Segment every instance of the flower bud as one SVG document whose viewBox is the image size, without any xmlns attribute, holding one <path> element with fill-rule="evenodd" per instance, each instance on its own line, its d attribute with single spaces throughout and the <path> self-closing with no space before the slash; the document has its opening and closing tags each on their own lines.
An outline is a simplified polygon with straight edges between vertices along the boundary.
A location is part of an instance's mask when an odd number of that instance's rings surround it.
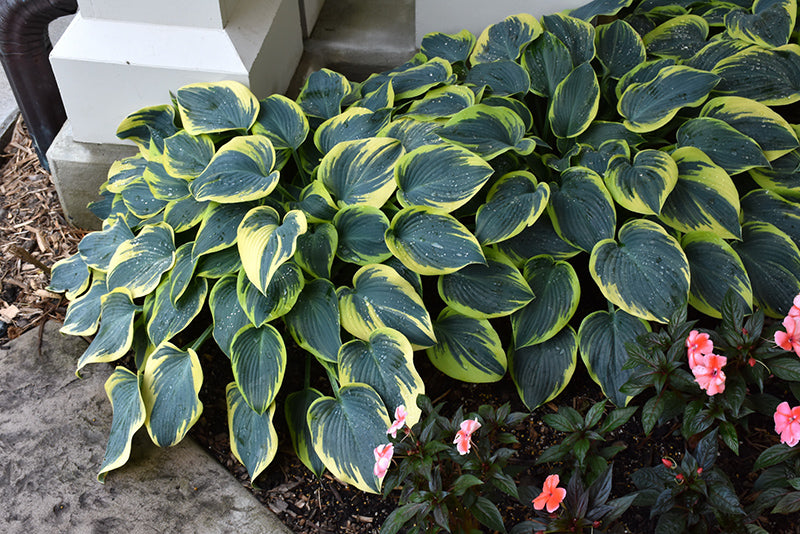
<svg viewBox="0 0 800 534">
<path fill-rule="evenodd" d="M 676 464 L 671 460 L 667 458 L 662 458 L 662 461 L 661 459 L 663 465 L 670 469 L 674 469 L 676 468 Z"/>
<path fill-rule="evenodd" d="M 684 476 L 680 473 L 678 473 L 675 477 L 676 480 L 678 484 L 682 484 L 684 481 Z"/>
<path fill-rule="evenodd" d="M 696 471 L 698 475 L 703 473 L 703 468 L 702 467 L 698 467 L 697 471 Z"/>
</svg>

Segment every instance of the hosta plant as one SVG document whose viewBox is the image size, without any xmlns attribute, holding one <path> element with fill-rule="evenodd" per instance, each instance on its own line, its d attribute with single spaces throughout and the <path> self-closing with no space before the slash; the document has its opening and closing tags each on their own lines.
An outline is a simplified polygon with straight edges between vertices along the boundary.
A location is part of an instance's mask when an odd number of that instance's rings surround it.
<svg viewBox="0 0 800 534">
<path fill-rule="evenodd" d="M 285 413 L 296 454 L 318 475 L 323 469 L 365 491 L 378 492 L 382 481 L 373 473 L 373 451 L 384 439 L 391 408 L 409 406 L 426 387 L 415 367 L 415 352 L 423 352 L 440 372 L 459 381 L 494 382 L 509 372 L 525 405 L 532 410 L 564 390 L 580 358 L 607 397 L 618 406 L 629 400 L 619 389 L 630 376 L 625 346 L 688 302 L 698 313 L 718 317 L 728 287 L 748 310 L 756 303 L 769 316 L 781 317 L 800 288 L 799 208 L 793 197 L 800 191 L 797 128 L 784 106 L 800 100 L 800 46 L 794 42 L 796 2 L 678 3 L 597 0 L 579 9 L 537 18 L 520 13 L 490 26 L 481 34 L 431 34 L 423 39 L 420 52 L 404 64 L 357 84 L 326 68 L 311 75 L 295 100 L 275 94 L 260 100 L 238 82 L 197 83 L 178 89 L 172 102 L 139 110 L 123 120 L 117 135 L 138 145 L 139 154 L 114 163 L 94 209 L 103 219 L 103 230 L 85 236 L 76 255 L 55 265 L 50 287 L 72 299 L 63 329 L 66 334 L 96 336 L 76 365 L 122 361 L 106 385 L 115 414 L 101 476 L 128 461 L 132 435 L 143 425 L 155 443 L 166 446 L 179 442 L 201 414 L 202 344 L 212 338 L 230 361 L 234 379 L 226 388 L 231 449 L 254 479 L 270 463 L 278 446 L 273 421 L 276 411 Z M 276 405 L 286 371 L 303 353 L 307 379 Z M 311 377 L 326 376 L 330 386 L 320 387 Z M 412 410 L 407 417 L 413 426 L 421 412 Z"/>
</svg>

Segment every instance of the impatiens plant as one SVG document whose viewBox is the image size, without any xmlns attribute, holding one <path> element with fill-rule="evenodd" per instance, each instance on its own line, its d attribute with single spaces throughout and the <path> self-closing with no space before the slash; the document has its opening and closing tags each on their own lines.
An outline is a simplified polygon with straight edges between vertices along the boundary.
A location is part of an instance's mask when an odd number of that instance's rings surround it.
<svg viewBox="0 0 800 534">
<path fill-rule="evenodd" d="M 62 332 L 96 337 L 76 364 L 120 362 L 106 386 L 115 416 L 100 477 L 128 461 L 132 435 L 143 426 L 158 446 L 177 444 L 201 415 L 202 354 L 211 338 L 229 360 L 234 379 L 226 388 L 231 448 L 253 479 L 272 461 L 279 443 L 272 420 L 278 410 L 286 416 L 292 443 L 300 459 L 318 476 L 324 470 L 364 491 L 380 492 L 382 479 L 374 473 L 374 448 L 385 443 L 391 410 L 404 404 L 411 427 L 422 417 L 415 400 L 426 388 L 415 366 L 415 352 L 422 352 L 443 375 L 468 382 L 495 382 L 509 372 L 525 405 L 532 410 L 560 394 L 581 360 L 607 397 L 621 407 L 635 392 L 619 390 L 638 370 L 626 365 L 628 345 L 688 304 L 701 314 L 720 318 L 728 291 L 748 314 L 756 305 L 769 317 L 783 317 L 800 288 L 800 234 L 796 227 L 800 142 L 785 105 L 800 101 L 800 45 L 791 42 L 797 16 L 795 1 L 747 4 L 702 1 L 666 7 L 648 1 L 596 0 L 578 9 L 537 18 L 520 13 L 490 26 L 477 38 L 467 32 L 428 35 L 409 62 L 357 84 L 326 68 L 311 74 L 295 100 L 275 94 L 259 100 L 246 87 L 234 82 L 198 83 L 179 88 L 172 103 L 142 109 L 125 118 L 116 134 L 140 147 L 138 154 L 114 163 L 93 209 L 103 220 L 103 230 L 86 235 L 75 255 L 54 265 L 50 287 L 72 299 Z M 299 360 L 308 378 L 276 406 L 287 370 Z M 733 390 L 727 355 L 725 396 Z M 768 364 L 776 376 L 782 360 L 778 356 Z"/>
</svg>

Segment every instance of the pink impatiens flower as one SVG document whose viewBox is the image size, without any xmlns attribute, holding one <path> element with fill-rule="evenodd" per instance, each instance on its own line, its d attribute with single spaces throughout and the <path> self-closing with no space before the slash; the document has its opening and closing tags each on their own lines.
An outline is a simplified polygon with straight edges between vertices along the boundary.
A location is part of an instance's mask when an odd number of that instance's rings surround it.
<svg viewBox="0 0 800 534">
<path fill-rule="evenodd" d="M 558 475 L 549 475 L 544 482 L 542 493 L 533 500 L 533 505 L 535 509 L 540 510 L 546 507 L 547 512 L 551 513 L 558 509 L 559 505 L 564 499 L 566 495 L 566 489 L 557 487 L 560 480 Z"/>
<path fill-rule="evenodd" d="M 390 443 L 386 444 L 378 445 L 374 450 L 375 464 L 373 470 L 374 475 L 379 478 L 383 478 L 388 470 L 393 454 L 393 445 Z"/>
<path fill-rule="evenodd" d="M 457 449 L 460 455 L 466 455 L 470 450 L 472 433 L 482 426 L 477 419 L 463 421 L 460 425 L 460 429 L 457 433 L 453 442 L 453 443 L 457 444 Z"/>
<path fill-rule="evenodd" d="M 710 396 L 723 392 L 725 387 L 725 375 L 722 369 L 728 361 L 726 357 L 713 354 L 701 355 L 696 358 L 696 364 L 692 371 L 699 386 Z"/>
<path fill-rule="evenodd" d="M 790 408 L 789 403 L 785 401 L 778 405 L 774 415 L 775 431 L 781 436 L 781 442 L 791 447 L 795 446 L 800 440 L 800 406 Z"/>
<path fill-rule="evenodd" d="M 793 305 L 786 316 L 793 317 L 800 316 L 800 293 L 793 299 Z"/>
<path fill-rule="evenodd" d="M 707 355 L 712 353 L 714 349 L 712 341 L 707 333 L 701 333 L 696 330 L 692 330 L 686 340 L 686 344 L 688 355 L 689 365 L 692 370 L 697 364 L 697 358 L 702 355 Z"/>
<path fill-rule="evenodd" d="M 787 351 L 793 351 L 800 356 L 800 315 L 792 315 L 790 310 L 790 314 L 785 317 L 782 324 L 786 331 L 776 331 L 774 338 L 777 345 Z"/>
<path fill-rule="evenodd" d="M 396 408 L 395 413 L 395 419 L 387 431 L 387 434 L 390 434 L 395 439 L 397 431 L 404 427 L 406 423 L 407 413 L 404 405 L 401 405 Z"/>
</svg>

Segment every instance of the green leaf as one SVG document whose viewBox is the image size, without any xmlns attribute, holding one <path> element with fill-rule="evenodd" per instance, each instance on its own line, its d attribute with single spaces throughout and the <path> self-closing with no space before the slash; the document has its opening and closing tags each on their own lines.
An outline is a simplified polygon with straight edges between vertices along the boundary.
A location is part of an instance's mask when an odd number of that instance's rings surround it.
<svg viewBox="0 0 800 534">
<path fill-rule="evenodd" d="M 174 176 L 165 167 L 163 163 L 154 161 L 150 161 L 142 176 L 143 180 L 150 190 L 152 197 L 158 201 L 175 201 L 184 199 L 192 196 L 189 189 L 190 183 L 189 179 Z"/>
<path fill-rule="evenodd" d="M 108 270 L 110 261 L 119 246 L 124 242 L 134 237 L 134 235 L 121 216 L 111 216 L 103 222 L 103 230 L 98 232 L 92 232 L 84 236 L 78 245 L 80 256 L 84 263 L 93 269 L 104 272 Z"/>
<path fill-rule="evenodd" d="M 292 210 L 285 215 L 282 224 L 276 210 L 268 206 L 260 206 L 250 210 L 239 224 L 237 244 L 243 267 L 250 281 L 265 295 L 271 280 L 279 267 L 295 253 L 297 237 L 305 232 L 307 228 L 306 218 L 302 211 Z"/>
<path fill-rule="evenodd" d="M 110 261 L 107 277 L 107 285 L 110 290 L 123 287 L 129 290 L 133 298 L 143 296 L 152 292 L 158 285 L 162 274 L 172 268 L 175 260 L 176 251 L 174 243 L 174 233 L 171 227 L 164 223 L 158 223 L 151 225 L 146 225 L 137 236 L 121 244 L 117 249 Z"/>
<path fill-rule="evenodd" d="M 741 303 L 748 311 L 752 310 L 753 293 L 751 283 L 742 261 L 731 246 L 720 237 L 710 232 L 697 231 L 685 234 L 680 242 L 689 263 L 691 284 L 690 285 L 689 304 L 700 312 L 712 317 L 721 318 L 723 298 L 729 290 L 734 291 Z"/>
<path fill-rule="evenodd" d="M 440 84 L 454 82 L 454 77 L 450 63 L 443 59 L 435 57 L 422 64 L 417 65 L 410 62 L 384 76 L 380 75 L 371 77 L 363 83 L 362 90 L 369 92 L 387 81 L 391 81 L 396 99 L 404 99 L 413 98 L 425 93 L 430 89 Z"/>
<path fill-rule="evenodd" d="M 566 45 L 550 32 L 544 32 L 526 48 L 522 56 L 521 63 L 527 71 L 530 79 L 530 91 L 539 96 L 550 98 L 555 92 L 556 88 L 573 69 L 573 64 L 570 52 Z"/>
<path fill-rule="evenodd" d="M 676 309 L 685 304 L 689 296 L 690 276 L 688 261 L 678 242 L 656 223 L 642 219 L 633 219 L 619 229 L 619 243 L 611 239 L 599 242 L 591 252 L 589 267 L 592 277 L 608 300 L 632 315 L 666 324 Z"/>
<path fill-rule="evenodd" d="M 726 171 L 718 166 L 702 151 L 693 147 L 683 147 L 673 152 L 672 156 L 678 167 L 678 181 L 664 204 L 659 218 L 666 224 L 684 233 L 700 230 L 710 231 L 726 239 L 740 239 L 741 229 L 739 222 L 739 196 L 735 185 Z"/>
<path fill-rule="evenodd" d="M 398 187 L 397 197 L 402 206 L 428 206 L 446 212 L 451 212 L 468 202 L 486 183 L 493 172 L 492 167 L 482 159 L 465 148 L 448 145 L 430 145 L 418 148 L 406 154 L 398 160 L 395 175 Z"/>
<path fill-rule="evenodd" d="M 239 303 L 237 292 L 237 275 L 233 273 L 224 276 L 217 281 L 209 294 L 209 305 L 214 324 L 213 336 L 220 349 L 230 358 L 231 353 L 230 348 L 234 335 L 243 327 L 251 324 L 245 312 Z"/>
<path fill-rule="evenodd" d="M 768 316 L 778 318 L 784 317 L 789 311 L 794 296 L 800 293 L 800 250 L 786 234 L 771 224 L 760 222 L 747 222 L 742 227 L 742 241 L 733 243 L 732 247 L 741 259 L 752 283 L 754 301 Z"/>
<path fill-rule="evenodd" d="M 796 196 L 800 189 L 800 173 L 796 172 L 800 164 L 800 148 L 795 150 L 771 162 L 771 169 L 763 168 L 757 168 L 751 169 L 748 173 L 759 186 L 784 196 L 791 197 Z"/>
<path fill-rule="evenodd" d="M 480 523 L 495 531 L 506 532 L 501 515 L 495 504 L 486 497 L 479 496 L 470 508 L 471 512 Z"/>
<path fill-rule="evenodd" d="M 260 101 L 260 110 L 252 129 L 253 134 L 267 136 L 276 150 L 286 149 L 297 150 L 305 141 L 310 129 L 308 121 L 301 106 L 285 96 L 278 94 L 273 94 Z"/>
<path fill-rule="evenodd" d="M 611 158 L 604 178 L 604 182 L 615 201 L 628 210 L 643 214 L 659 214 L 669 194 L 675 186 L 678 180 L 678 168 L 674 159 L 667 153 L 659 150 L 647 149 L 636 153 L 632 165 L 626 156 L 616 156 Z"/>
<path fill-rule="evenodd" d="M 764 189 L 756 189 L 746 194 L 741 200 L 741 205 L 743 222 L 758 221 L 772 224 L 789 236 L 796 245 L 800 246 L 800 204 L 785 199 L 774 192 Z"/>
<path fill-rule="evenodd" d="M 581 64 L 590 62 L 595 57 L 595 28 L 588 22 L 562 12 L 542 16 L 542 23 L 546 31 L 553 33 L 558 39 L 566 45 L 570 53 L 573 65 L 577 66 Z"/>
<path fill-rule="evenodd" d="M 698 117 L 685 122 L 677 129 L 677 147 L 695 147 L 703 151 L 715 164 L 720 166 L 731 175 L 739 173 L 754 167 L 768 167 L 769 163 L 758 144 L 752 139 L 721 120 L 708 117 Z"/>
<path fill-rule="evenodd" d="M 182 178 L 189 181 L 200 175 L 214 156 L 215 150 L 213 141 L 209 135 L 192 135 L 183 129 L 164 140 L 164 147 L 163 167 L 168 174 L 176 178 Z"/>
<path fill-rule="evenodd" d="M 127 116 L 119 125 L 115 135 L 120 139 L 124 139 L 135 142 L 142 151 L 146 151 L 150 145 L 151 140 L 163 140 L 174 134 L 178 129 L 175 125 L 175 108 L 171 105 L 157 105 L 143 108 Z"/>
<path fill-rule="evenodd" d="M 744 41 L 728 39 L 718 39 L 709 41 L 706 45 L 691 58 L 684 61 L 686 65 L 700 70 L 713 71 L 719 62 L 726 58 L 730 57 L 739 52 L 750 47 L 752 45 Z"/>
<path fill-rule="evenodd" d="M 758 47 L 749 47 L 718 62 L 713 72 L 722 78 L 715 91 L 721 94 L 745 97 L 770 106 L 790 104 L 800 100 L 800 44 L 788 44 L 774 49 L 766 49 Z"/>
<path fill-rule="evenodd" d="M 320 360 L 333 363 L 337 361 L 338 350 L 341 345 L 339 307 L 335 289 L 330 281 L 322 278 L 306 283 L 293 308 L 284 317 L 289 332 L 298 345 L 311 353 Z"/>
<path fill-rule="evenodd" d="M 423 98 L 413 101 L 404 117 L 418 118 L 424 120 L 429 120 L 449 117 L 458 112 L 475 104 L 475 93 L 469 88 L 465 86 L 455 85 L 434 88 L 427 92 Z"/>
<path fill-rule="evenodd" d="M 170 286 L 169 279 L 165 279 L 157 288 L 150 308 L 147 314 L 147 334 L 152 345 L 160 345 L 162 341 L 167 341 L 185 329 L 200 312 L 205 302 L 208 289 L 208 284 L 205 278 L 195 277 L 191 282 L 182 296 L 173 303 L 170 294 Z"/>
<path fill-rule="evenodd" d="M 377 111 L 382 109 L 391 108 L 394 106 L 395 93 L 393 88 L 391 82 L 386 82 L 373 91 L 367 92 L 361 99 L 356 101 L 352 106 L 367 108 L 373 111 Z"/>
<path fill-rule="evenodd" d="M 460 475 L 455 481 L 451 489 L 453 494 L 460 497 L 471 487 L 482 485 L 483 481 L 474 475 L 466 473 Z"/>
<path fill-rule="evenodd" d="M 511 238 L 520 233 L 535 222 L 545 210 L 550 197 L 550 186 L 546 183 L 538 183 L 534 175 L 526 171 L 514 171 L 503 176 L 492 185 L 487 195 L 486 202 L 479 207 L 476 214 L 475 227 L 475 235 L 482 245 L 500 242 Z"/>
<path fill-rule="evenodd" d="M 286 314 L 294 305 L 304 285 L 304 279 L 301 269 L 295 264 L 290 261 L 279 266 L 270 281 L 264 294 L 250 282 L 243 270 L 239 272 L 237 283 L 237 291 L 239 302 L 253 325 L 260 326 Z"/>
<path fill-rule="evenodd" d="M 379 493 L 382 480 L 373 474 L 374 458 L 373 451 L 377 446 L 387 442 L 386 430 L 391 424 L 387 411 L 378 394 L 371 388 L 363 384 L 350 384 L 341 388 L 336 398 L 328 397 L 319 398 L 310 405 L 307 419 L 314 448 L 325 466 L 335 477 L 363 491 L 371 493 Z"/>
<path fill-rule="evenodd" d="M 284 405 L 287 425 L 294 450 L 301 462 L 319 478 L 325 470 L 325 466 L 313 448 L 311 436 L 307 420 L 308 409 L 313 402 L 324 395 L 316 389 L 308 388 L 287 395 Z"/>
<path fill-rule="evenodd" d="M 425 387 L 423 381 L 414 366 L 412 346 L 400 332 L 390 328 L 377 328 L 370 335 L 368 340 L 355 339 L 346 343 L 340 347 L 338 357 L 338 374 L 341 385 L 361 383 L 371 386 L 380 396 L 390 411 L 403 404 L 407 409 L 407 424 L 410 428 L 419 421 L 422 413 L 416 402 L 417 396 L 425 393 Z"/>
<path fill-rule="evenodd" d="M 616 19 L 610 23 L 601 25 L 597 27 L 595 40 L 597 57 L 603 66 L 607 75 L 614 79 L 619 79 L 626 73 L 647 59 L 643 39 L 629 23 L 621 19 Z"/>
<path fill-rule="evenodd" d="M 357 271 L 353 278 L 353 288 L 342 287 L 337 290 L 341 322 L 344 329 L 357 338 L 367 340 L 375 328 L 385 326 L 399 331 L 414 345 L 422 348 L 436 344 L 430 317 L 421 298 L 410 284 L 388 265 L 365 265 Z"/>
<path fill-rule="evenodd" d="M 233 246 L 237 241 L 239 225 L 249 211 L 254 205 L 253 203 L 231 204 L 218 204 L 211 201 L 202 217 L 202 222 L 196 236 L 192 252 L 193 257 L 197 258 L 205 254 L 209 254 Z"/>
<path fill-rule="evenodd" d="M 796 3 L 789 0 L 762 0 L 754 2 L 751 14 L 742 10 L 731 10 L 724 18 L 725 29 L 732 38 L 746 41 L 767 48 L 777 47 L 788 43 L 796 21 Z"/>
<path fill-rule="evenodd" d="M 198 202 L 190 196 L 182 200 L 171 202 L 166 206 L 163 215 L 164 222 L 171 226 L 176 233 L 184 232 L 201 223 L 209 205 L 207 202 Z"/>
<path fill-rule="evenodd" d="M 650 329 L 647 323 L 621 310 L 597 311 L 584 318 L 578 331 L 578 341 L 581 357 L 593 380 L 600 385 L 605 395 L 617 406 L 624 406 L 630 398 L 618 390 L 632 374 L 633 370 L 622 368 L 629 357 L 624 344 L 635 343 L 639 336 L 647 333 Z"/>
<path fill-rule="evenodd" d="M 197 355 L 193 349 L 182 350 L 167 341 L 158 346 L 146 360 L 142 378 L 142 395 L 147 411 L 147 418 L 145 424 L 153 442 L 160 447 L 168 447 L 179 443 L 199 418 L 203 410 L 203 405 L 198 396 L 203 379 L 202 369 Z"/>
<path fill-rule="evenodd" d="M 48 290 L 54 292 L 66 292 L 66 296 L 68 300 L 73 300 L 80 295 L 89 287 L 91 276 L 89 267 L 84 261 L 80 254 L 76 254 L 58 261 L 54 264 L 51 270 L 51 278 L 48 286 Z"/>
<path fill-rule="evenodd" d="M 499 336 L 486 319 L 478 319 L 461 314 L 447 306 L 440 314 L 433 326 L 437 344 L 425 350 L 428 357 L 435 367 L 448 376 L 457 380 L 474 383 L 498 382 L 505 374 L 507 366 L 507 359 Z"/>
<path fill-rule="evenodd" d="M 587 129 L 597 114 L 599 106 L 600 90 L 596 76 L 589 62 L 585 62 L 578 65 L 560 82 L 553 93 L 548 112 L 548 119 L 552 131 L 558 138 L 567 138 L 576 137 Z"/>
<path fill-rule="evenodd" d="M 456 272 L 440 276 L 438 283 L 439 295 L 447 306 L 462 314 L 479 319 L 489 319 L 509 315 L 529 303 L 535 295 L 522 275 L 506 255 L 498 251 L 485 249 L 486 264 L 474 264 L 466 266 Z"/>
<path fill-rule="evenodd" d="M 771 513 L 776 514 L 793 514 L 800 511 L 800 492 L 796 491 L 787 494 L 780 498 L 778 502 L 772 510 Z"/>
<path fill-rule="evenodd" d="M 190 184 L 190 191 L 197 201 L 212 201 L 220 203 L 236 203 L 259 199 L 268 196 L 278 184 L 279 172 L 273 170 L 275 159 L 275 151 L 269 139 L 265 136 L 252 135 L 235 137 L 229 141 L 218 150 L 203 172 Z"/>
<path fill-rule="evenodd" d="M 385 213 L 378 208 L 370 205 L 355 205 L 339 210 L 333 219 L 333 223 L 338 235 L 338 244 L 336 250 L 336 256 L 341 260 L 359 265 L 366 265 L 372 263 L 379 263 L 390 257 L 391 253 L 387 247 L 384 236 L 389 227 L 389 221 Z"/>
<path fill-rule="evenodd" d="M 63 325 L 59 331 L 63 334 L 77 336 L 91 336 L 97 331 L 101 312 L 101 299 L 108 291 L 104 273 L 96 272 L 93 277 L 89 290 L 79 297 L 69 303 Z"/>
<path fill-rule="evenodd" d="M 566 11 L 573 17 L 588 21 L 599 15 L 613 16 L 617 14 L 622 8 L 627 7 L 632 3 L 632 0 L 593 0 L 577 8 Z"/>
<path fill-rule="evenodd" d="M 580 284 L 576 273 L 572 266 L 565 261 L 557 261 L 547 255 L 538 255 L 525 262 L 524 275 L 535 297 L 532 301 L 511 316 L 511 323 L 515 348 L 519 349 L 544 342 L 558 334 L 574 315 L 580 299 Z"/>
<path fill-rule="evenodd" d="M 476 40 L 475 36 L 467 30 L 463 30 L 455 34 L 433 33 L 425 35 L 422 40 L 420 48 L 422 53 L 428 58 L 440 57 L 452 63 L 462 62 L 466 62 L 475 44 Z"/>
<path fill-rule="evenodd" d="M 218 279 L 225 275 L 239 271 L 242 265 L 236 248 L 231 247 L 209 254 L 202 256 L 198 259 L 195 271 L 196 276 L 214 279 Z"/>
<path fill-rule="evenodd" d="M 332 221 L 337 211 L 337 207 L 328 191 L 320 180 L 316 179 L 302 189 L 297 203 L 290 203 L 293 209 L 301 209 L 306 215 L 308 222 L 316 223 Z"/>
<path fill-rule="evenodd" d="M 146 159 L 140 155 L 136 155 L 113 162 L 108 170 L 106 186 L 108 191 L 112 193 L 121 193 L 129 185 L 136 180 L 141 179 L 148 163 Z"/>
<path fill-rule="evenodd" d="M 709 26 L 705 19 L 692 13 L 671 18 L 644 35 L 643 40 L 649 55 L 666 58 L 683 59 L 689 59 L 705 46 L 709 31 Z"/>
<path fill-rule="evenodd" d="M 379 133 L 379 136 L 391 138 L 399 140 L 406 151 L 410 151 L 425 145 L 440 144 L 444 143 L 437 133 L 441 127 L 438 123 L 421 121 L 411 117 L 401 117 L 391 122 L 384 130 Z"/>
<path fill-rule="evenodd" d="M 326 120 L 337 115 L 341 112 L 341 104 L 343 100 L 353 89 L 349 81 L 342 75 L 328 69 L 323 68 L 309 75 L 296 101 L 306 115 L 319 119 Z"/>
<path fill-rule="evenodd" d="M 385 242 L 390 251 L 410 269 L 422 275 L 446 274 L 454 272 L 467 265 L 486 262 L 480 246 L 474 235 L 453 216 L 424 206 L 415 206 L 400 210 L 394 217 L 385 234 Z"/>
<path fill-rule="evenodd" d="M 662 68 L 652 80 L 641 83 L 633 83 L 626 88 L 619 99 L 617 110 L 624 119 L 624 124 L 628 129 L 638 133 L 650 132 L 667 124 L 682 107 L 695 107 L 701 104 L 719 81 L 719 77 L 711 73 L 680 65 L 675 65 Z"/>
<path fill-rule="evenodd" d="M 613 237 L 616 229 L 616 215 L 612 198 L 598 174 L 588 168 L 572 167 L 562 173 L 559 184 L 552 183 L 550 199 L 547 209 L 554 228 L 560 237 L 572 245 L 588 252 L 599 242 Z"/>
<path fill-rule="evenodd" d="M 278 447 L 278 437 L 272 421 L 275 411 L 274 403 L 264 413 L 257 413 L 250 408 L 234 382 L 226 387 L 226 400 L 228 417 L 229 439 L 232 452 L 236 459 L 244 465 L 248 472 L 251 482 L 269 465 L 276 455 Z"/>
<path fill-rule="evenodd" d="M 520 14 L 507 17 L 502 21 L 487 27 L 477 39 L 474 49 L 469 59 L 473 65 L 503 59 L 516 60 L 525 46 L 541 34 L 543 30 L 541 25 L 536 18 L 528 14 Z"/>
<path fill-rule="evenodd" d="M 130 213 L 141 219 L 147 219 L 163 211 L 167 202 L 159 199 L 154 196 L 150 187 L 143 176 L 129 183 L 121 193 L 123 201 Z"/>
<path fill-rule="evenodd" d="M 326 222 L 309 225 L 307 232 L 299 236 L 297 240 L 297 248 L 293 259 L 305 272 L 315 278 L 330 278 L 332 265 L 339 241 L 338 233 L 335 226 Z M 385 226 L 388 227 L 388 219 Z"/>
<path fill-rule="evenodd" d="M 591 123 L 588 129 L 577 138 L 577 142 L 583 145 L 588 145 L 598 151 L 603 144 L 610 140 L 614 140 L 625 143 L 630 147 L 634 147 L 645 142 L 644 137 L 627 129 L 622 123 L 596 120 Z"/>
<path fill-rule="evenodd" d="M 480 88 L 487 86 L 491 89 L 493 95 L 503 96 L 525 94 L 529 91 L 530 81 L 527 71 L 515 61 L 504 59 L 495 61 L 476 64 L 469 70 L 464 83 Z"/>
<path fill-rule="evenodd" d="M 198 263 L 191 253 L 194 243 L 188 242 L 180 246 L 176 251 L 176 257 L 174 265 L 168 275 L 169 297 L 170 301 L 174 304 L 183 295 L 193 278 L 194 271 Z"/>
<path fill-rule="evenodd" d="M 507 108 L 490 106 L 485 104 L 477 104 L 455 114 L 436 132 L 439 136 L 471 151 L 488 161 L 507 151 L 513 151 L 523 155 L 531 153 L 535 148 L 536 144 L 533 140 L 524 138 L 526 128 L 522 119 L 513 111 Z"/>
<path fill-rule="evenodd" d="M 231 345 L 231 365 L 235 381 L 244 400 L 251 409 L 261 416 L 273 403 L 282 383 L 287 363 L 286 349 L 280 333 L 271 325 L 265 324 L 260 326 L 248 325 L 238 331 L 233 337 Z"/>
<path fill-rule="evenodd" d="M 138 376 L 126 368 L 118 366 L 105 382 L 105 390 L 113 408 L 113 418 L 104 457 L 97 476 L 99 481 L 103 482 L 107 473 L 124 465 L 130 457 L 131 443 L 134 434 L 145 422 L 146 416 L 145 405 L 141 397 Z"/>
<path fill-rule="evenodd" d="M 389 199 L 396 187 L 394 179 L 395 165 L 404 152 L 402 145 L 395 139 L 377 137 L 340 143 L 324 156 L 319 166 L 318 177 L 331 192 L 341 208 L 350 205 L 364 204 L 379 208 Z"/>
<path fill-rule="evenodd" d="M 569 382 L 576 368 L 578 345 L 576 332 L 568 326 L 559 331 L 556 335 L 541 343 L 520 348 L 515 348 L 509 352 L 509 373 L 524 404 L 531 411 L 557 397 Z"/>
<path fill-rule="evenodd" d="M 321 153 L 326 154 L 332 150 L 338 143 L 375 137 L 381 129 L 387 126 L 390 120 L 390 110 L 380 110 L 376 112 L 362 107 L 352 107 L 347 110 L 327 120 L 320 125 L 314 135 L 314 142 Z"/>
<path fill-rule="evenodd" d="M 768 448 L 761 453 L 753 465 L 753 471 L 758 471 L 784 462 L 791 459 L 798 454 L 798 449 L 791 448 L 781 442 Z"/>
<path fill-rule="evenodd" d="M 177 90 L 177 100 L 182 124 L 189 134 L 195 135 L 236 130 L 246 131 L 252 126 L 259 111 L 259 105 L 258 101 L 248 88 L 239 82 L 231 81 L 221 81 L 209 83 L 197 83 L 184 86 Z"/>
</svg>

